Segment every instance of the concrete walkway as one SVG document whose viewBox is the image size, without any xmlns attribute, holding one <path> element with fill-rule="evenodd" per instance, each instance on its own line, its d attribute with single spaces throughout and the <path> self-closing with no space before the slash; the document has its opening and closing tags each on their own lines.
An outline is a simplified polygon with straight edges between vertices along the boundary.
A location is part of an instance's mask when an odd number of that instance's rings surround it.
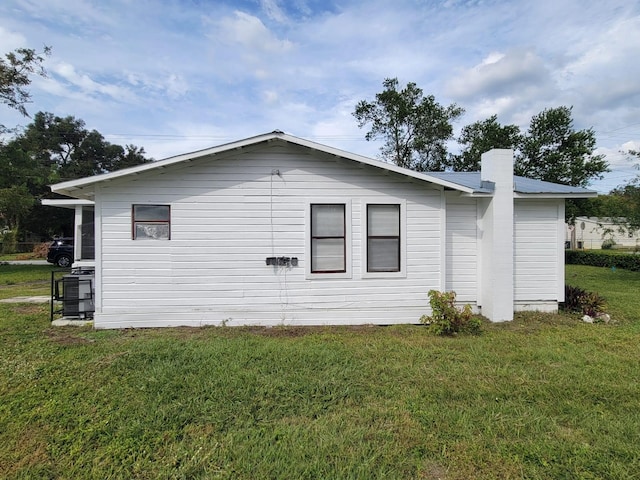
<svg viewBox="0 0 640 480">
<path fill-rule="evenodd" d="M 10 260 L 5 261 L 5 260 L 0 261 L 0 264 L 17 265 L 51 265 L 53 264 L 49 264 L 46 260 L 42 260 L 37 259 L 33 260 Z"/>
<path fill-rule="evenodd" d="M 13 297 L 5 299 L 0 299 L 0 303 L 49 303 L 52 296 L 19 296 L 17 297 Z"/>
</svg>

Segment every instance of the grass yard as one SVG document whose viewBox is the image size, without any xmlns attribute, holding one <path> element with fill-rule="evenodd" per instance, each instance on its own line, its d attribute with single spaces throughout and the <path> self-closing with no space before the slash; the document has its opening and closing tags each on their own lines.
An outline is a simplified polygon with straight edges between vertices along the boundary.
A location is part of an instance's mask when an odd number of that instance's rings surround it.
<svg viewBox="0 0 640 480">
<path fill-rule="evenodd" d="M 574 317 L 525 313 L 509 324 L 487 325 L 479 337 L 437 338 L 418 326 L 339 328 L 222 328 L 95 331 L 88 328 L 50 328 L 47 306 L 0 304 L 0 478 L 276 479 L 396 479 L 595 478 L 621 479 L 640 478 L 640 340 L 640 273 L 568 266 L 567 282 L 598 292 L 608 299 L 615 324 L 584 324 Z M 30 290 L 44 272 L 32 267 L 9 268 L 0 264 L 0 293 L 4 298 Z"/>
</svg>

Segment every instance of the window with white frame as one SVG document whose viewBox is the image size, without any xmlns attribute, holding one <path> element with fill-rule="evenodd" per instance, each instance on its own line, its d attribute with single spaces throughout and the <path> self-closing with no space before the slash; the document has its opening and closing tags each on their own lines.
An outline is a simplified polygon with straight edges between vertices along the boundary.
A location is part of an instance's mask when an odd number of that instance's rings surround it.
<svg viewBox="0 0 640 480">
<path fill-rule="evenodd" d="M 367 204 L 367 272 L 399 272 L 401 268 L 401 237 L 400 239 L 401 210 L 399 204 Z"/>
<path fill-rule="evenodd" d="M 134 240 L 139 239 L 151 239 L 170 240 L 170 205 L 132 205 L 132 236 Z"/>
<path fill-rule="evenodd" d="M 311 273 L 339 273 L 346 272 L 346 235 L 345 212 L 345 204 L 311 204 Z"/>
</svg>

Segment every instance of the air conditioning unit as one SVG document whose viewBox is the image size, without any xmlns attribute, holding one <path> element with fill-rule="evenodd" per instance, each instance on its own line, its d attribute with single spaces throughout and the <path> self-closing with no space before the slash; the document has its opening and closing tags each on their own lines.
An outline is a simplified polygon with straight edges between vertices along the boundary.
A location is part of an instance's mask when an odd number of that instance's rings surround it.
<svg viewBox="0 0 640 480">
<path fill-rule="evenodd" d="M 87 318 L 92 317 L 95 310 L 94 295 L 94 271 L 81 271 L 81 272 L 64 275 L 61 279 L 55 280 L 54 299 L 62 302 L 62 308 L 61 312 L 64 317 L 68 317 Z"/>
</svg>

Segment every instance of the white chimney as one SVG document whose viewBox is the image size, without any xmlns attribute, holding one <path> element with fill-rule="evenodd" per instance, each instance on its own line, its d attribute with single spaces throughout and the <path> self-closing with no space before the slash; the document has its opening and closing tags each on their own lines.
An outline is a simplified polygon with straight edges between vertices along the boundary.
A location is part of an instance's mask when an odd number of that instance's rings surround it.
<svg viewBox="0 0 640 480">
<path fill-rule="evenodd" d="M 494 149 L 483 154 L 481 158 L 481 179 L 484 185 L 493 187 L 493 196 L 483 200 L 483 213 L 481 221 L 482 236 L 481 277 L 480 297 L 481 311 L 489 320 L 497 322 L 513 320 L 514 310 L 514 199 L 513 166 L 513 151 L 508 149 Z"/>
</svg>

